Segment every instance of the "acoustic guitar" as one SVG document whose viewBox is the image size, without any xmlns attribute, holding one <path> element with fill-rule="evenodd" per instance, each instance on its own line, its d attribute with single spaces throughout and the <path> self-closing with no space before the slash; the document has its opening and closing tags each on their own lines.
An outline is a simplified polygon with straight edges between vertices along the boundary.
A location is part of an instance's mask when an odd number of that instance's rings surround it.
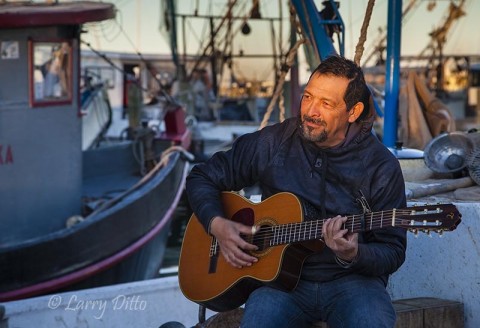
<svg viewBox="0 0 480 328">
<path fill-rule="evenodd" d="M 243 236 L 248 242 L 258 246 L 258 250 L 251 253 L 260 260 L 251 266 L 239 269 L 232 266 L 224 260 L 216 238 L 207 234 L 195 215 L 191 217 L 185 231 L 179 262 L 179 282 L 181 290 L 187 298 L 212 310 L 218 312 L 231 310 L 242 305 L 253 290 L 263 285 L 268 285 L 285 290 L 292 290 L 297 285 L 303 263 L 307 256 L 320 251 L 324 245 L 321 240 L 323 220 L 304 220 L 305 208 L 299 198 L 292 194 L 285 192 L 277 194 L 259 203 L 253 203 L 234 192 L 222 192 L 222 202 L 226 218 L 257 228 L 256 234 Z M 454 204 L 438 204 L 395 209 L 348 216 L 343 228 L 353 232 L 358 232 L 391 227 L 400 227 L 416 233 L 421 232 L 425 233 L 451 231 L 461 222 L 461 215 Z"/>
</svg>

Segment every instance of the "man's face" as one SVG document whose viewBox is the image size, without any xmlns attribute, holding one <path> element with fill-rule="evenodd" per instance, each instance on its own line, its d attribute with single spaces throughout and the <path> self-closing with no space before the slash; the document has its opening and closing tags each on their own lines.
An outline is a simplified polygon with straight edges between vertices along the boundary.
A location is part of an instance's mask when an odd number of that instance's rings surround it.
<svg viewBox="0 0 480 328">
<path fill-rule="evenodd" d="M 345 136 L 348 125 L 349 114 L 344 101 L 344 95 L 349 82 L 348 79 L 330 75 L 321 75 L 317 73 L 312 76 L 307 85 L 304 92 L 301 103 L 301 129 L 305 138 L 316 143 L 319 147 L 332 147 L 342 142 Z"/>
</svg>

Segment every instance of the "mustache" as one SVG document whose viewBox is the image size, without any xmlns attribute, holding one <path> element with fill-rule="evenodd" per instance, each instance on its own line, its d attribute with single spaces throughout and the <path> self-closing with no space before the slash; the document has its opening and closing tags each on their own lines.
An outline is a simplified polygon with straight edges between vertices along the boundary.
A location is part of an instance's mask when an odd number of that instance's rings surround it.
<svg viewBox="0 0 480 328">
<path fill-rule="evenodd" d="M 302 123 L 305 122 L 309 122 L 315 124 L 320 125 L 325 127 L 327 125 L 325 121 L 320 118 L 316 118 L 318 119 L 305 115 L 303 115 L 302 118 Z"/>
</svg>

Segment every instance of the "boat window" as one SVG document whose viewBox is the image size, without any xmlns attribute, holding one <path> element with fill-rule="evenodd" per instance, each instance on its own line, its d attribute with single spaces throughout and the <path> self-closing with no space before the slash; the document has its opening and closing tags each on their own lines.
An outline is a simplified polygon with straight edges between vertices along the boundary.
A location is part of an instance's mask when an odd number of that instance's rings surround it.
<svg viewBox="0 0 480 328">
<path fill-rule="evenodd" d="M 72 93 L 72 66 L 71 64 L 72 52 L 70 43 L 65 41 L 55 42 L 43 42 L 31 41 L 30 46 L 31 74 L 30 78 L 31 88 L 31 102 L 33 106 L 71 103 Z"/>
<path fill-rule="evenodd" d="M 470 72 L 470 86 L 473 87 L 480 87 L 480 66 L 476 69 L 472 69 Z"/>
</svg>

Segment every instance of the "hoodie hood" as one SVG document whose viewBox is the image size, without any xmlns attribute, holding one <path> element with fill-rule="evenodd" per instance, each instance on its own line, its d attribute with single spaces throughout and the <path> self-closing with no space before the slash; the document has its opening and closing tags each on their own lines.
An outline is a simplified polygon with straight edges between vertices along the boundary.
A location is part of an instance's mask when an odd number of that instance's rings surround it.
<svg viewBox="0 0 480 328">
<path fill-rule="evenodd" d="M 365 136 L 371 133 L 376 116 L 375 111 L 375 106 L 372 94 L 371 96 L 370 94 L 368 108 L 363 109 L 368 111 L 368 114 L 362 119 L 350 124 L 347 130 L 345 138 L 341 143 L 333 148 L 331 149 L 335 149 L 347 147 L 352 144 L 357 144 L 363 140 Z"/>
</svg>

